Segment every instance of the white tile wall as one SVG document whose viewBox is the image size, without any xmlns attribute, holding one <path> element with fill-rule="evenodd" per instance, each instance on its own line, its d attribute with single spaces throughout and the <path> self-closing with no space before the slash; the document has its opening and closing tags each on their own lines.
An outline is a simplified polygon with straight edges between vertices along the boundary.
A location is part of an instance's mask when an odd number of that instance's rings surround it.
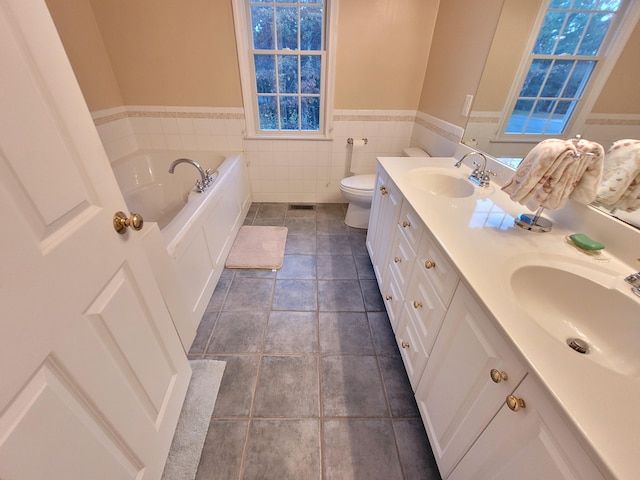
<svg viewBox="0 0 640 480">
<path fill-rule="evenodd" d="M 420 146 L 434 155 L 451 155 L 455 149 L 452 138 L 457 134 L 456 128 L 438 120 L 415 111 L 335 110 L 333 128 L 330 140 L 253 139 L 244 137 L 244 109 L 232 108 L 128 106 L 92 113 L 109 159 L 113 161 L 139 149 L 245 151 L 253 199 L 260 202 L 286 202 L 319 203 L 344 201 L 339 189 L 340 180 L 348 175 L 351 150 L 347 138 L 367 138 L 367 144 L 361 150 L 370 171 L 375 172 L 377 156 L 400 156 L 403 148 L 409 146 Z M 448 138 L 442 138 L 442 129 L 449 132 Z"/>
</svg>

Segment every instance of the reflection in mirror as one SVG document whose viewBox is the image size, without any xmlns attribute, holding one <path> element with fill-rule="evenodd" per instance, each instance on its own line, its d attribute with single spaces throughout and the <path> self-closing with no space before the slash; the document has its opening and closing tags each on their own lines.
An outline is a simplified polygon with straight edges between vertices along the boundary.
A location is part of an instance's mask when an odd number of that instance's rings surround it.
<svg viewBox="0 0 640 480">
<path fill-rule="evenodd" d="M 506 141 L 499 138 L 499 129 L 507 123 L 503 118 L 506 110 L 512 108 L 511 98 L 519 93 L 521 85 L 513 86 L 517 78 L 522 78 L 522 60 L 531 47 L 530 37 L 536 34 L 542 21 L 538 18 L 541 8 L 546 10 L 549 0 L 505 0 L 504 5 L 474 102 L 463 140 L 467 145 L 487 153 L 515 169 L 525 155 L 540 141 L 540 136 L 533 140 L 519 138 L 515 141 Z M 615 32 L 618 40 L 610 47 L 605 59 L 618 59 L 605 68 L 601 77 L 585 91 L 584 103 L 586 107 L 564 133 L 558 134 L 557 138 L 571 138 L 580 133 L 585 139 L 600 143 L 606 151 L 619 139 L 640 139 L 640 73 L 640 65 L 637 61 L 637 53 L 640 49 L 640 2 L 631 1 L 623 16 L 624 22 Z M 640 210 L 630 214 L 616 209 L 613 214 L 640 228 Z"/>
</svg>

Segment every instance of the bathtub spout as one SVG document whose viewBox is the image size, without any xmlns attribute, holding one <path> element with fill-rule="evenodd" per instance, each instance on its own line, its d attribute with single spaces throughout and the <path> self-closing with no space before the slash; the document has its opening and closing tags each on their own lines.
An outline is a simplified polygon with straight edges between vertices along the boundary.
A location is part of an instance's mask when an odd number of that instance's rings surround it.
<svg viewBox="0 0 640 480">
<path fill-rule="evenodd" d="M 173 174 L 176 166 L 181 163 L 186 163 L 190 164 L 195 167 L 198 171 L 200 175 L 201 179 L 196 181 L 196 190 L 201 193 L 203 192 L 210 186 L 214 179 L 212 178 L 210 169 L 205 170 L 201 167 L 199 163 L 191 159 L 185 158 L 181 158 L 173 161 L 169 169 L 169 173 Z"/>
</svg>

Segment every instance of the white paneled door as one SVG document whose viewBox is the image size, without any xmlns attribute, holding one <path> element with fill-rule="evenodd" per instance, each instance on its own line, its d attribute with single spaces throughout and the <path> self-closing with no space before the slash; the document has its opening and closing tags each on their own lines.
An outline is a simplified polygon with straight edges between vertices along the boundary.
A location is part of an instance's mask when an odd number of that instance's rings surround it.
<svg viewBox="0 0 640 480">
<path fill-rule="evenodd" d="M 0 445 L 0 476 L 3 480 L 160 479 L 190 376 L 188 362 L 135 231 L 120 235 L 113 230 L 113 213 L 127 210 L 52 21 L 43 0 L 0 0 Z"/>
</svg>

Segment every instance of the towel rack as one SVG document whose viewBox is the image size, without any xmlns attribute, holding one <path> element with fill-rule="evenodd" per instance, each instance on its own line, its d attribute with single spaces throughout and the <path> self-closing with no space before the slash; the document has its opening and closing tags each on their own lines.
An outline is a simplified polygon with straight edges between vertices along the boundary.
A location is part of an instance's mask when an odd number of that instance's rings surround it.
<svg viewBox="0 0 640 480">
<path fill-rule="evenodd" d="M 579 143 L 582 139 L 582 137 L 580 134 L 576 134 L 574 138 L 570 140 L 575 146 L 578 151 L 577 153 L 572 153 L 573 158 L 580 158 L 582 155 L 587 156 L 597 156 L 598 154 L 591 152 L 583 152 L 579 150 Z"/>
</svg>

